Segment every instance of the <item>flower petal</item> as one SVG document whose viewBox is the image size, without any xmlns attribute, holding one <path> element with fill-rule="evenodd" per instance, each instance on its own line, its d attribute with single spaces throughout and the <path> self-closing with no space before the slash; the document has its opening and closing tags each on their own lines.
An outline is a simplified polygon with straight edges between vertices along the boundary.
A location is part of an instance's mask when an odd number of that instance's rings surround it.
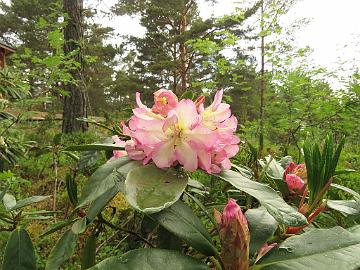
<svg viewBox="0 0 360 270">
<path fill-rule="evenodd" d="M 176 158 L 179 162 L 180 164 L 184 166 L 185 169 L 191 172 L 196 170 L 198 166 L 197 153 L 188 143 L 184 141 L 180 141 L 178 145 L 177 144 L 175 149 L 176 153 Z"/>
</svg>

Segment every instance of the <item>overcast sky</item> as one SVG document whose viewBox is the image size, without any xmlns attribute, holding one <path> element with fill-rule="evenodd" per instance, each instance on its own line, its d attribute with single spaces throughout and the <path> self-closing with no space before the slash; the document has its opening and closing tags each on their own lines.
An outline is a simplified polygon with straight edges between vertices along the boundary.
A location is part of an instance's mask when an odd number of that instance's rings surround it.
<svg viewBox="0 0 360 270">
<path fill-rule="evenodd" d="M 310 46 L 313 50 L 312 58 L 315 64 L 324 67 L 328 69 L 337 71 L 342 75 L 350 74 L 355 66 L 360 67 L 360 20 L 360 0 L 300 0 L 296 5 L 284 19 L 284 24 L 291 24 L 292 21 L 298 18 L 308 18 L 312 20 L 309 25 L 301 29 L 296 35 L 296 42 L 299 47 Z M 138 20 L 127 16 L 110 18 L 102 15 L 99 21 L 103 24 L 115 28 L 115 32 L 120 35 L 128 34 L 140 36 L 144 34 L 144 29 L 139 25 Z M 202 17 L 219 16 L 234 12 L 240 0 L 217 0 L 218 3 L 213 6 L 206 4 L 204 0 L 200 0 L 200 14 Z M 85 2 L 95 4 L 99 10 L 108 11 L 117 0 L 86 0 Z M 119 42 L 119 38 L 114 38 L 113 43 Z M 342 68 L 347 71 L 341 73 L 339 71 Z M 347 63 L 341 65 L 341 61 Z"/>
</svg>

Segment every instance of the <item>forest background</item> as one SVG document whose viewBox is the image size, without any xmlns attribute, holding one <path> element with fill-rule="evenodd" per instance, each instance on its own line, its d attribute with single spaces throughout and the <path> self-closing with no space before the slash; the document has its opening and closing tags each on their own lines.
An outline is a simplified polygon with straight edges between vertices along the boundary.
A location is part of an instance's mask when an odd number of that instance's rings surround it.
<svg viewBox="0 0 360 270">
<path fill-rule="evenodd" d="M 209 101 L 216 89 L 224 89 L 225 97 L 238 121 L 238 133 L 242 141 L 237 160 L 247 164 L 269 154 L 275 157 L 292 156 L 297 163 L 303 161 L 301 147 L 306 138 L 320 142 L 327 134 L 332 133 L 337 141 L 346 135 L 346 144 L 340 161 L 343 168 L 360 170 L 360 84 L 359 63 L 351 59 L 339 62 L 335 67 L 320 66 L 312 60 L 312 47 L 299 47 L 296 37 L 309 23 L 308 17 L 284 23 L 283 17 L 290 15 L 298 1 L 248 1 L 238 4 L 234 12 L 217 17 L 201 18 L 201 8 L 213 1 L 175 0 L 171 1 L 155 0 L 120 0 L 111 6 L 104 1 L 86 1 L 81 9 L 83 37 L 72 54 L 63 50 L 67 39 L 63 30 L 69 22 L 69 14 L 64 13 L 63 2 L 56 0 L 13 0 L 0 2 L 0 41 L 16 48 L 16 53 L 7 59 L 7 68 L 0 71 L 1 94 L 0 151 L 0 180 L 11 180 L 11 191 L 17 197 L 39 194 L 55 194 L 54 199 L 44 203 L 44 207 L 69 210 L 70 205 L 66 200 L 65 178 L 72 159 L 63 150 L 69 145 L 89 143 L 102 140 L 109 132 L 100 127 L 116 127 L 130 116 L 135 104 L 135 91 L 140 92 L 145 103 L 151 105 L 153 92 L 161 88 L 171 89 L 179 96 L 193 98 L 203 93 Z M 69 132 L 64 129 L 65 111 L 77 108 L 64 108 L 64 102 L 69 95 L 69 85 L 71 89 L 82 89 L 85 110 L 83 123 Z M 132 15 L 141 27 L 143 34 L 117 36 L 113 27 L 102 25 L 106 18 L 115 18 Z M 44 250 L 42 261 L 51 248 L 51 240 L 38 237 L 41 231 L 47 226 L 48 220 L 28 223 L 30 233 L 41 244 L 36 247 Z M 339 176 L 337 182 L 360 192 L 359 174 Z M 73 76 L 80 66 L 83 70 L 80 79 Z M 359 41 L 355 39 L 346 46 L 356 48 Z M 127 20 L 127 29 L 139 27 Z M 7 237 L 3 235 L 0 245 L 5 245 Z M 81 58 L 74 57 L 81 51 Z M 84 178 L 91 172 L 84 172 Z M 107 253 L 105 248 L 99 252 Z"/>
</svg>

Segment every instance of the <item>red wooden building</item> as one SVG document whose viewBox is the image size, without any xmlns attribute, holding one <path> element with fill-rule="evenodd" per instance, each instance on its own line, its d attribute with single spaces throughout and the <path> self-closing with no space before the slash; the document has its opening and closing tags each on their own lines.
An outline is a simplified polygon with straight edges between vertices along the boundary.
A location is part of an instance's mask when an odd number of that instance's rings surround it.
<svg viewBox="0 0 360 270">
<path fill-rule="evenodd" d="M 15 52 L 15 49 L 4 43 L 0 41 L 0 69 L 4 68 L 6 65 L 6 56 Z"/>
</svg>

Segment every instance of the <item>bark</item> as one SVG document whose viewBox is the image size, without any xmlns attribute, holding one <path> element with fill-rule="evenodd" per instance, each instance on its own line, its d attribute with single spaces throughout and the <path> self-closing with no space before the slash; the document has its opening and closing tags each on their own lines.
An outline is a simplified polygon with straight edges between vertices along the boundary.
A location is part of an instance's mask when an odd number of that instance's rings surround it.
<svg viewBox="0 0 360 270">
<path fill-rule="evenodd" d="M 65 85 L 64 88 L 68 93 L 64 100 L 62 131 L 65 133 L 80 131 L 85 132 L 88 128 L 88 123 L 77 121 L 76 118 L 83 117 L 87 117 L 87 105 L 88 103 L 86 89 L 83 76 L 84 72 L 84 58 L 81 44 L 83 41 L 83 18 L 82 14 L 83 8 L 83 0 L 63 0 L 64 12 L 68 14 L 68 22 L 64 29 L 64 54 L 72 54 L 75 61 L 79 63 L 78 68 L 70 71 L 76 83 L 70 83 Z"/>
</svg>

